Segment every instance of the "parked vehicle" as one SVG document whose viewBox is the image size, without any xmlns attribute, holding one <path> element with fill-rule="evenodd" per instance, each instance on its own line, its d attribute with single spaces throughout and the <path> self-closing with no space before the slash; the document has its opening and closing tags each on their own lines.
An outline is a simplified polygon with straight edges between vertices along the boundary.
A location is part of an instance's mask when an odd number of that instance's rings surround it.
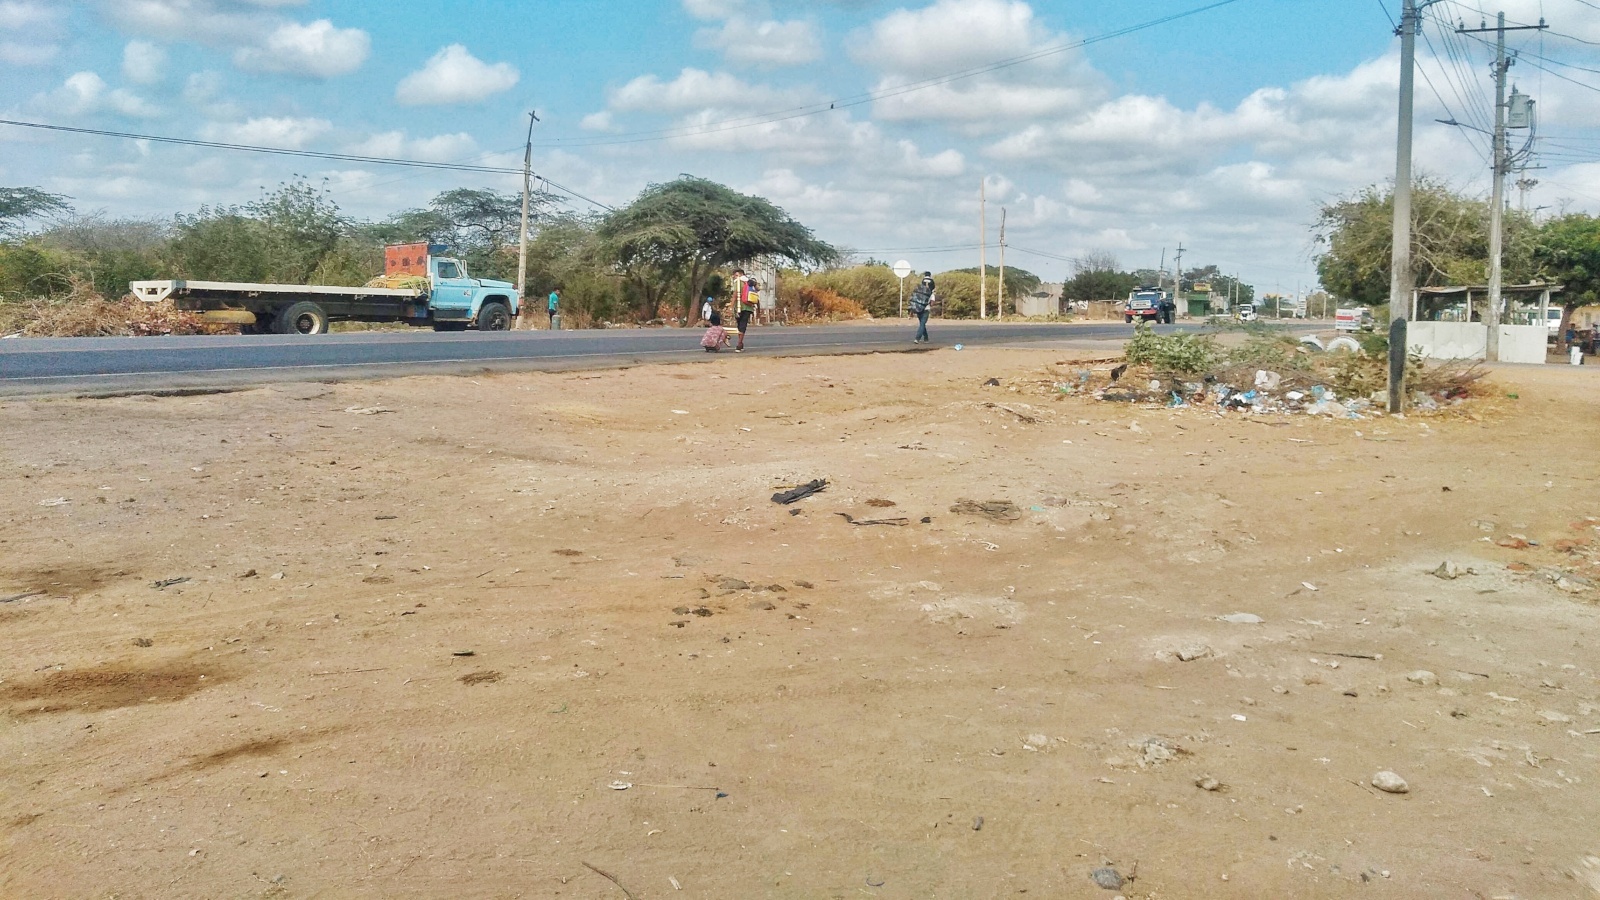
<svg viewBox="0 0 1600 900">
<path fill-rule="evenodd" d="M 1256 306 L 1249 304 L 1239 306 L 1237 313 L 1238 320 L 1242 323 L 1255 322 L 1258 317 Z"/>
<path fill-rule="evenodd" d="M 1136 318 L 1146 322 L 1172 324 L 1176 307 L 1169 294 L 1153 286 L 1142 286 L 1129 294 L 1124 310 L 1125 323 L 1132 323 Z"/>
<path fill-rule="evenodd" d="M 1369 332 L 1374 330 L 1375 325 L 1371 310 L 1365 307 L 1357 308 L 1343 308 L 1336 310 L 1335 321 L 1335 330 L 1343 332 Z"/>
<path fill-rule="evenodd" d="M 174 280 L 131 282 L 132 295 L 149 303 L 172 299 L 178 309 L 197 312 L 209 323 L 240 325 L 243 333 L 326 334 L 333 321 L 394 322 L 431 327 L 438 331 L 458 331 L 474 326 L 483 331 L 509 330 L 522 300 L 512 283 L 469 277 L 459 259 L 443 256 L 446 246 L 419 243 L 388 246 L 385 252 L 385 274 L 362 287 L 343 287 Z"/>
</svg>

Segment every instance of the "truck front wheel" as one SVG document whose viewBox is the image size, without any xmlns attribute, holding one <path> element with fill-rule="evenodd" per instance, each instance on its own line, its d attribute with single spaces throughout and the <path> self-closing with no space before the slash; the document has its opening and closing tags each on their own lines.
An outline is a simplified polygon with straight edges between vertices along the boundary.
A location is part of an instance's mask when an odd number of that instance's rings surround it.
<svg viewBox="0 0 1600 900">
<path fill-rule="evenodd" d="M 301 301 L 282 309 L 275 318 L 273 324 L 273 331 L 280 334 L 296 334 L 317 335 L 329 333 L 329 321 L 327 313 L 318 304 L 307 301 Z"/>
<path fill-rule="evenodd" d="M 509 308 L 503 303 L 496 301 L 492 301 L 483 303 L 477 318 L 477 326 L 480 331 L 502 331 L 509 330 L 511 323 Z"/>
</svg>

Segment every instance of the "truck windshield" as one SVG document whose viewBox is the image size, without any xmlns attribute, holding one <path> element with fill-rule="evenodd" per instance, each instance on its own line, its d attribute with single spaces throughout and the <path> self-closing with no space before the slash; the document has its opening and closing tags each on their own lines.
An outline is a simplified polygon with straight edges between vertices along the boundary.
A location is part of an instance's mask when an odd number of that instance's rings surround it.
<svg viewBox="0 0 1600 900">
<path fill-rule="evenodd" d="M 462 277 L 460 271 L 458 263 L 451 261 L 442 261 L 437 264 L 437 271 L 438 277 L 445 279 L 457 279 Z"/>
</svg>

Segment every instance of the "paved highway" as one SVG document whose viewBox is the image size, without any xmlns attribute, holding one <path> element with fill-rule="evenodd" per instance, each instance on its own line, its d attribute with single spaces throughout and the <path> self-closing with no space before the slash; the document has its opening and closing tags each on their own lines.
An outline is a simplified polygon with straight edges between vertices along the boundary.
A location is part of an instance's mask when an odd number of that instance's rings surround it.
<svg viewBox="0 0 1600 900">
<path fill-rule="evenodd" d="M 288 381 L 385 377 L 404 374 L 558 369 L 715 359 L 698 347 L 700 328 L 477 333 L 365 332 L 317 336 L 292 335 L 34 339 L 0 340 L 0 396 L 233 387 Z M 756 327 L 748 334 L 746 355 L 803 355 L 911 349 L 912 326 L 903 325 Z M 1127 325 L 1001 324 L 934 322 L 931 348 L 1125 338 L 1133 332 Z"/>
</svg>

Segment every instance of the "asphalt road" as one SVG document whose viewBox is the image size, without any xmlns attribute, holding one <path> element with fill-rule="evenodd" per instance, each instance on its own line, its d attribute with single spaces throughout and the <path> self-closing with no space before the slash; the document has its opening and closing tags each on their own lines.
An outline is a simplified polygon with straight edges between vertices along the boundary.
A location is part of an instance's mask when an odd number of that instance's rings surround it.
<svg viewBox="0 0 1600 900">
<path fill-rule="evenodd" d="M 700 328 L 477 333 L 371 332 L 316 336 L 278 335 L 117 338 L 15 339 L 0 341 L 0 396 L 115 393 L 239 387 L 287 381 L 342 380 L 425 373 L 456 374 L 490 371 L 549 370 L 716 359 L 698 346 Z M 754 327 L 747 338 L 747 355 L 815 355 L 913 349 L 909 325 Z M 1128 325 L 1002 324 L 931 322 L 932 348 L 1126 338 L 1134 330 Z M 1195 328 L 1179 325 L 1160 330 Z"/>
</svg>

